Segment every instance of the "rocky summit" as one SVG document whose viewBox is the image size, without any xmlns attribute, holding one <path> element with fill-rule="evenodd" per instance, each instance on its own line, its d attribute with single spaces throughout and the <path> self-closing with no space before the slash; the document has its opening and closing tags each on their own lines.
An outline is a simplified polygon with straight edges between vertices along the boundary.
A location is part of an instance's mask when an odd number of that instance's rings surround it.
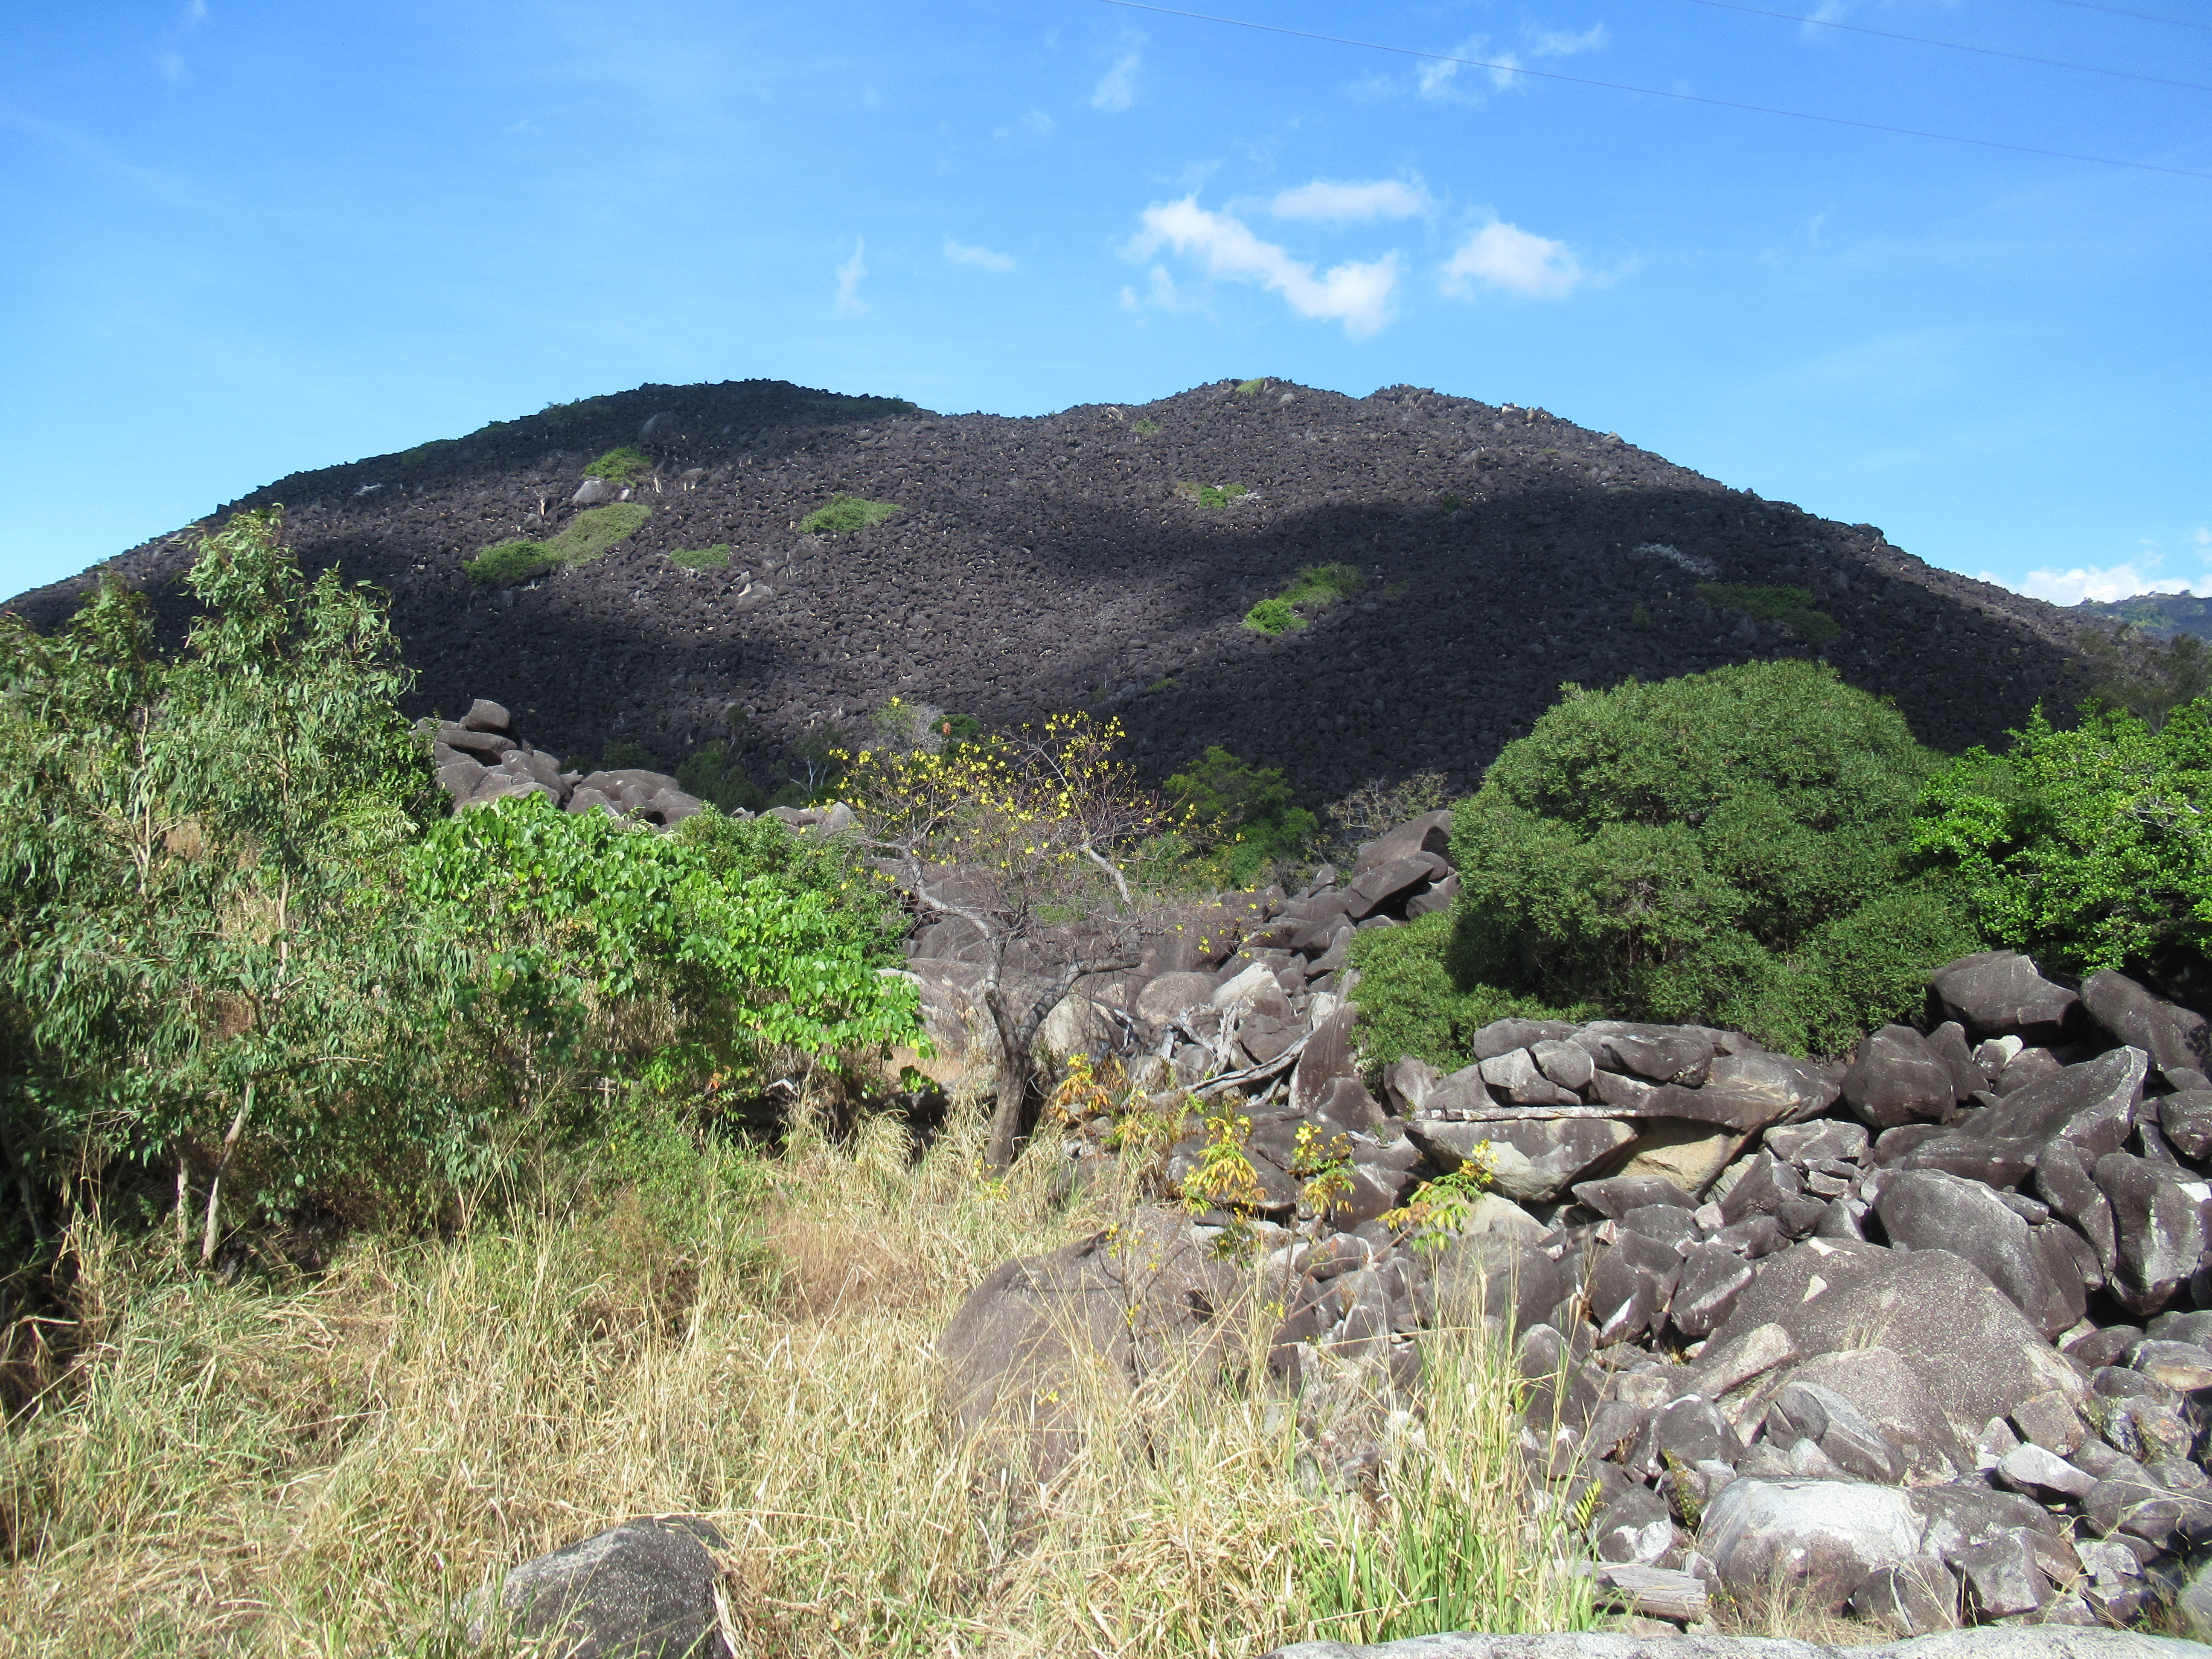
<svg viewBox="0 0 2212 1659">
<path fill-rule="evenodd" d="M 1466 786 L 1572 681 L 1595 687 L 1777 655 L 1823 655 L 1851 683 L 1895 698 L 1923 740 L 1948 749 L 1997 738 L 2040 701 L 2070 702 L 2076 619 L 2051 606 L 1927 566 L 1865 525 L 1843 525 L 1735 489 L 1547 412 L 1393 386 L 1361 399 L 1277 381 L 1217 382 L 1144 406 L 1088 405 L 1034 419 L 938 415 L 905 403 L 754 381 L 641 389 L 556 407 L 455 440 L 283 477 L 216 514 L 282 504 L 302 562 L 383 586 L 418 684 L 411 713 L 454 715 L 494 686 L 548 750 L 586 760 L 622 739 L 671 762 L 716 737 L 771 791 L 809 737 L 896 696 L 997 725 L 1079 707 L 1119 714 L 1143 767 L 1158 776 L 1212 742 L 1287 772 L 1303 796 L 1326 799 L 1368 779 L 1437 771 Z M 181 631 L 191 602 L 178 585 L 200 526 L 137 548 L 107 567 L 155 599 L 167 629 Z M 41 629 L 63 622 L 94 580 L 90 573 L 10 602 Z M 498 569 L 465 568 L 487 549 L 523 542 L 544 551 Z M 1254 605 L 1285 599 L 1272 634 L 1247 624 Z M 841 495 L 869 504 L 825 522 L 810 518 Z M 1301 571 L 1337 566 L 1334 587 L 1300 589 Z"/>
</svg>

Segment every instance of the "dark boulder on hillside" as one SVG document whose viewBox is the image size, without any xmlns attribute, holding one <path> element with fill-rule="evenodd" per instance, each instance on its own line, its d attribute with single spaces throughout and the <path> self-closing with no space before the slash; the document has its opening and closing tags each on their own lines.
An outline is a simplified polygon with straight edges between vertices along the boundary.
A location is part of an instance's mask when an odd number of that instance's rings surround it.
<svg viewBox="0 0 2212 1659">
<path fill-rule="evenodd" d="M 1258 398 L 1216 383 L 1138 409 L 1088 405 L 1038 419 L 938 416 L 900 403 L 755 382 L 646 387 L 493 425 L 465 438 L 288 477 L 222 509 L 284 504 L 303 561 L 388 587 L 410 662 L 422 672 L 412 713 L 465 710 L 477 687 L 500 687 L 517 722 L 583 766 L 618 739 L 674 763 L 715 738 L 770 792 L 794 772 L 798 744 L 896 696 L 999 724 L 1082 707 L 1121 716 L 1144 769 L 1161 776 L 1213 742 L 1288 774 L 1308 801 L 1329 799 L 1364 780 L 1442 770 L 1463 787 L 1572 681 L 1595 687 L 1779 655 L 1825 655 L 1850 682 L 1896 697 L 1922 739 L 1948 749 L 2000 738 L 2038 703 L 2068 704 L 2073 621 L 2057 609 L 1928 567 L 1866 526 L 1842 525 L 1732 489 L 1555 416 L 1397 386 L 1360 398 L 1283 385 Z M 1357 587 L 1273 637 L 1243 625 L 1246 612 L 1319 565 L 1347 566 Z M 182 534 L 123 554 L 112 568 L 153 596 L 171 637 L 180 637 L 189 599 L 173 585 L 191 554 Z M 485 548 L 517 539 L 590 557 L 521 559 L 503 585 L 473 582 L 463 565 Z M 573 500 L 596 459 L 624 446 L 653 464 L 602 503 Z M 810 532 L 808 517 L 842 493 L 897 509 L 849 533 Z M 43 629 L 61 622 L 87 590 L 83 577 L 18 597 L 13 607 Z M 1394 857 L 1437 849 L 1427 830 Z"/>
</svg>

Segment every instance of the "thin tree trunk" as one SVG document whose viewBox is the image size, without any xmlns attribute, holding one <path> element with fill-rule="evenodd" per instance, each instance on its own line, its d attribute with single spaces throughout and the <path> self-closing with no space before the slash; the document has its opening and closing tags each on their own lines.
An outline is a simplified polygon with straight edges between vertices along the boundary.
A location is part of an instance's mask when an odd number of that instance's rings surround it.
<svg viewBox="0 0 2212 1659">
<path fill-rule="evenodd" d="M 183 1264 L 189 1249 L 190 1224 L 189 1164 L 185 1148 L 180 1141 L 177 1152 L 175 1219 L 176 1243 L 179 1265 Z"/>
<path fill-rule="evenodd" d="M 3 1122 L 0 1122 L 0 1157 L 4 1158 L 16 1188 L 33 1242 L 42 1236 L 31 1186 L 27 1164 L 24 1158 L 19 1157 Z"/>
<path fill-rule="evenodd" d="M 219 1200 L 222 1181 L 253 1103 L 255 1084 L 250 1078 L 246 1085 L 241 1103 L 224 1138 L 218 1163 L 210 1182 L 210 1188 L 206 1207 L 201 1255 L 203 1266 L 210 1261 L 216 1248 Z"/>
<path fill-rule="evenodd" d="M 998 1098 L 992 1121 L 987 1163 L 995 1173 L 1010 1168 L 1020 1133 L 1030 1076 L 1030 1046 L 1044 1020 L 1067 994 L 1076 980 L 1088 974 L 1118 971 L 1137 965 L 1137 958 L 1118 957 L 1075 961 L 1065 965 L 1049 989 L 1033 1005 L 1018 1028 L 1014 1024 L 1001 987 L 994 979 L 985 988 L 984 1001 L 997 1030 L 1004 1058 L 999 1077 Z"/>
<path fill-rule="evenodd" d="M 1001 1049 L 997 1098 L 985 1160 L 993 1173 L 1004 1173 L 1012 1164 L 1029 1082 L 1030 1066 L 1028 1051 L 1008 1008 L 1002 988 L 994 981 L 985 987 L 984 1001 L 998 1034 Z"/>
</svg>

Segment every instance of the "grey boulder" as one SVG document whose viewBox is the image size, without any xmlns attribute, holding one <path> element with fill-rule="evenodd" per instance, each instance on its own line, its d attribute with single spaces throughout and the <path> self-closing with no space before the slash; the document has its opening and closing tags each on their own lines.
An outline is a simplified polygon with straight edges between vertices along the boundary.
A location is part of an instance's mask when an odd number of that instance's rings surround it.
<svg viewBox="0 0 2212 1659">
<path fill-rule="evenodd" d="M 1521 1203 L 1542 1202 L 1554 1198 L 1635 1137 L 1632 1127 L 1608 1119 L 1533 1119 L 1493 1123 L 1419 1121 L 1407 1125 L 1408 1138 L 1448 1171 L 1479 1156 L 1492 1171 L 1492 1190 Z"/>
<path fill-rule="evenodd" d="M 2033 1168 L 2048 1145 L 2056 1139 L 2071 1142 L 2092 1159 L 2119 1149 L 2132 1128 L 2136 1109 L 2142 1103 L 2150 1057 L 2140 1048 L 2122 1048 L 2044 1077 L 1947 1127 L 1893 1160 L 1905 1167 L 1942 1169 L 1999 1188 L 2015 1185 Z"/>
<path fill-rule="evenodd" d="M 1917 1373 L 1961 1441 L 1971 1443 L 1990 1418 L 2008 1415 L 2015 1405 L 2051 1391 L 2077 1401 L 2084 1387 L 2076 1371 L 1978 1269 L 1947 1249 L 1898 1252 L 1860 1243 L 1815 1238 L 1764 1259 L 1711 1342 L 1715 1352 L 1771 1323 L 1796 1358 L 1876 1346 L 1890 1348 Z"/>
<path fill-rule="evenodd" d="M 1880 1130 L 1911 1122 L 1939 1121 L 1949 1115 L 1956 1099 L 1952 1072 L 1921 1033 L 1909 1026 L 1891 1024 L 1873 1033 L 1863 1042 L 1842 1081 L 1842 1098 L 1862 1120 Z"/>
<path fill-rule="evenodd" d="M 1919 1553 L 1925 1528 L 1909 1494 L 1896 1486 L 1846 1480 L 1766 1480 L 1744 1477 L 1729 1483 L 1705 1510 L 1698 1529 L 1698 1545 L 1732 1595 L 1757 1600 L 1785 1591 L 1827 1611 L 1841 1608 L 1874 1571 L 1908 1562 Z"/>
<path fill-rule="evenodd" d="M 2018 1035 L 2030 1047 L 2057 1040 L 2079 1000 L 2075 993 L 2043 978 L 2029 957 L 2009 950 L 1972 953 L 1935 971 L 1929 981 L 1932 998 L 1945 1019 L 1959 1021 L 1974 1041 L 2002 1035 Z"/>
<path fill-rule="evenodd" d="M 570 1659 L 684 1659 L 725 1653 L 714 1592 L 721 1568 L 710 1550 L 726 1547 L 712 1523 L 694 1516 L 634 1519 L 561 1550 L 522 1564 L 468 1599 L 469 1639 L 481 1644 L 502 1623 L 512 1635 L 537 1639 Z"/>
<path fill-rule="evenodd" d="M 2162 1067 L 2185 1067 L 2203 1072 L 2212 1060 L 2212 1041 L 2208 1041 L 2208 1022 L 2200 1015 L 2160 999 L 2137 981 L 2116 971 L 2106 970 L 2090 975 L 2082 984 L 2081 1000 L 2092 1021 L 2119 1042 L 2147 1050 Z"/>
<path fill-rule="evenodd" d="M 2084 1288 L 2069 1257 L 2039 1239 L 2031 1227 L 1988 1187 L 1937 1170 L 1908 1170 L 1893 1173 L 1882 1185 L 1874 1209 L 1893 1245 L 1911 1250 L 1948 1249 L 1978 1268 L 2025 1314 L 2044 1337 L 2050 1340 L 2079 1322 L 2086 1307 Z"/>
</svg>

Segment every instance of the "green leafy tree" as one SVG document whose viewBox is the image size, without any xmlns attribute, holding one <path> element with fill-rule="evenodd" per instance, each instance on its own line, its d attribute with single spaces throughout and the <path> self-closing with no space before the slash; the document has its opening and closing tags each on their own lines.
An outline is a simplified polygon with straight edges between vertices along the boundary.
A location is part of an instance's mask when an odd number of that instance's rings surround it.
<svg viewBox="0 0 2212 1659">
<path fill-rule="evenodd" d="M 1835 1051 L 1871 1024 L 1912 1012 L 1920 971 L 1978 943 L 1954 884 L 1933 872 L 1915 883 L 1909 829 L 1917 792 L 1941 760 L 1916 742 L 1895 708 L 1847 685 L 1821 664 L 1748 664 L 1649 685 L 1632 681 L 1595 695 L 1575 687 L 1492 765 L 1477 795 L 1455 808 L 1454 850 L 1462 880 L 1452 955 L 1462 978 L 1559 1003 L 1594 1003 L 1635 1018 L 1706 1021 L 1739 1027 L 1778 1047 Z"/>
<path fill-rule="evenodd" d="M 1168 780 L 1164 792 L 1177 811 L 1188 837 L 1208 856 L 1212 871 L 1236 885 L 1249 884 L 1275 863 L 1295 863 L 1310 849 L 1319 828 L 1315 814 L 1294 805 L 1292 790 L 1283 770 L 1255 766 L 1213 744 Z"/>
<path fill-rule="evenodd" d="M 2153 732 L 2159 731 L 2172 711 L 2205 695 L 2212 687 L 2212 653 L 2203 639 L 2185 634 L 2163 641 L 2142 636 L 2134 627 L 2124 623 L 2110 634 L 2091 627 L 2081 635 L 2081 659 L 2089 672 L 2091 695 L 2102 702 L 2135 715 Z"/>
<path fill-rule="evenodd" d="M 2212 705 L 2199 698 L 2172 708 L 2157 726 L 2124 708 L 2094 710 L 2072 731 L 2058 731 L 2038 710 L 2002 757 L 1976 748 L 1928 781 L 1913 823 L 1914 847 L 1931 867 L 1957 873 L 1988 936 L 2051 966 L 2078 973 L 2150 963 L 2172 951 L 2212 951 Z"/>
<path fill-rule="evenodd" d="M 378 595 L 329 571 L 310 582 L 280 542 L 281 515 L 272 511 L 241 514 L 204 543 L 187 583 L 204 610 L 173 662 L 160 658 L 143 600 L 107 582 L 58 636 L 43 638 L 14 617 L 0 623 L 0 1022 L 12 1162 L 35 1230 L 44 1212 L 28 1196 L 33 1178 L 117 1158 L 173 1166 L 180 1235 L 194 1180 L 206 1180 L 201 1255 L 214 1252 L 226 1181 L 240 1164 L 263 1166 L 265 1200 L 374 1162 L 405 1139 L 420 1148 L 440 1137 L 414 1107 L 358 1111 L 357 1103 L 416 1067 L 418 1048 L 394 1040 L 394 1019 L 443 981 L 434 942 L 370 924 L 390 861 L 443 803 L 395 700 L 408 682 Z"/>
</svg>

